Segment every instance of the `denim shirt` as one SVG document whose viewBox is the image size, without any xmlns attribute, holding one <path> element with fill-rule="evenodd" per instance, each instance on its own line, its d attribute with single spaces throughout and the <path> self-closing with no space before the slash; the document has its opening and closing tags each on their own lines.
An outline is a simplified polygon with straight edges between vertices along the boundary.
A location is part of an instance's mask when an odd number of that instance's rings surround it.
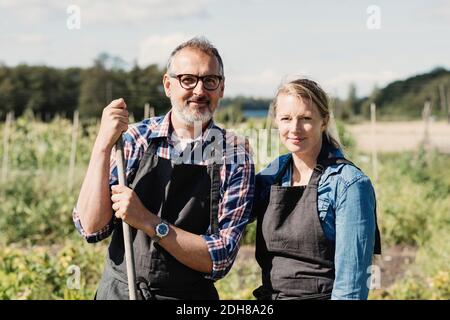
<svg viewBox="0 0 450 320">
<path fill-rule="evenodd" d="M 332 299 L 367 299 L 369 290 L 368 282 L 371 274 L 370 269 L 374 247 L 376 222 L 375 213 L 375 193 L 369 178 L 357 168 L 348 164 L 338 164 L 327 167 L 321 177 L 318 187 L 318 208 L 319 218 L 326 238 L 335 244 L 335 279 L 332 294 Z M 292 158 L 292 154 L 285 154 L 276 159 L 256 176 L 255 203 L 268 203 L 270 195 L 270 186 L 275 183 L 275 179 L 280 171 Z M 292 167 L 290 166 L 282 177 L 282 186 L 291 186 Z M 342 150 L 336 149 L 331 152 L 334 157 L 343 157 Z"/>
</svg>

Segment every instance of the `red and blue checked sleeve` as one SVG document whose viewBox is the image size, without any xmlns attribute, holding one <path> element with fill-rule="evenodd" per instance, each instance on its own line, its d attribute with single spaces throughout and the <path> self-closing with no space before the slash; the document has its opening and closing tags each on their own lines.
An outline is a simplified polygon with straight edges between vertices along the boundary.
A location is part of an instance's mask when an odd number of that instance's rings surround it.
<svg viewBox="0 0 450 320">
<path fill-rule="evenodd" d="M 231 268 L 235 260 L 239 247 L 239 243 L 246 226 L 249 222 L 254 194 L 254 181 L 255 177 L 254 166 L 249 160 L 244 164 L 227 164 L 222 166 L 221 175 L 228 177 L 223 186 L 223 196 L 219 205 L 218 215 L 219 229 L 219 234 L 207 235 L 202 236 L 206 242 L 213 264 L 213 272 L 205 277 L 210 279 L 217 280 L 225 276 Z"/>
</svg>

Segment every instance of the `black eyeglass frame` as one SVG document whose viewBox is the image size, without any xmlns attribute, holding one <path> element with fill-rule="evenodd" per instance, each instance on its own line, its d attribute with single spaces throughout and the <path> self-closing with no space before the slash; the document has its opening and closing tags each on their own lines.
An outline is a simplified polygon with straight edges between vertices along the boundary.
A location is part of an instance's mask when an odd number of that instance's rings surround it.
<svg viewBox="0 0 450 320">
<path fill-rule="evenodd" d="M 225 78 L 223 76 L 217 75 L 209 75 L 199 76 L 191 74 L 169 74 L 169 77 L 173 78 L 177 78 L 182 88 L 187 90 L 191 90 L 195 89 L 198 84 L 199 80 L 201 80 L 203 84 L 204 89 L 208 91 L 213 91 L 217 89 L 220 85 L 221 81 Z M 196 78 L 196 80 L 195 85 L 188 87 L 187 88 L 185 84 L 183 84 L 181 80 L 183 76 L 190 76 Z M 213 88 L 207 88 L 205 85 L 204 79 L 209 77 L 212 77 L 218 79 L 217 85 Z"/>
</svg>

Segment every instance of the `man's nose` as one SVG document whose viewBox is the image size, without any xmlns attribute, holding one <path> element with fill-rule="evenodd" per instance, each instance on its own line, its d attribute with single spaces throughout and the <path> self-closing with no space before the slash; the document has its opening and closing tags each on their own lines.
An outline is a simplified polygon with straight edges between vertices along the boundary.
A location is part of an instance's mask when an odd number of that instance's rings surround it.
<svg viewBox="0 0 450 320">
<path fill-rule="evenodd" d="M 205 93 L 207 91 L 204 89 L 204 85 L 202 80 L 200 79 L 199 79 L 197 84 L 193 91 L 195 95 L 201 95 Z"/>
</svg>

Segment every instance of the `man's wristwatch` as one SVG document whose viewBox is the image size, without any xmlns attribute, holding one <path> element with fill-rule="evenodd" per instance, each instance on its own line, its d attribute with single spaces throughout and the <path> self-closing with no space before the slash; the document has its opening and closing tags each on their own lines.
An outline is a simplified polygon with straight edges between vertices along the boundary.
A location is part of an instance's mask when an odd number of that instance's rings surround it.
<svg viewBox="0 0 450 320">
<path fill-rule="evenodd" d="M 155 236 L 151 237 L 152 238 L 150 239 L 156 243 L 160 241 L 163 238 L 168 235 L 170 229 L 169 228 L 169 224 L 165 221 L 163 220 L 162 219 L 160 223 L 156 225 L 155 230 Z"/>
</svg>

